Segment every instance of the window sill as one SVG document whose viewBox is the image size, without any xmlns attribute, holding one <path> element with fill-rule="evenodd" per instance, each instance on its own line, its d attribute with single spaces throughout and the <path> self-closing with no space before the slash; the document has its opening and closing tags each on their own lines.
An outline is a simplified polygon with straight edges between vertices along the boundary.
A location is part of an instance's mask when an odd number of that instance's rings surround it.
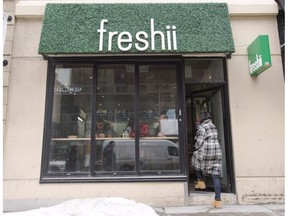
<svg viewBox="0 0 288 216">
<path fill-rule="evenodd" d="M 183 175 L 176 175 L 172 176 L 166 175 L 167 176 L 162 175 L 164 176 L 136 176 L 116 177 L 110 178 L 112 177 L 77 177 L 75 176 L 67 178 L 63 177 L 42 177 L 40 181 L 40 183 L 87 183 L 116 182 L 184 182 L 188 180 L 188 177 Z"/>
</svg>

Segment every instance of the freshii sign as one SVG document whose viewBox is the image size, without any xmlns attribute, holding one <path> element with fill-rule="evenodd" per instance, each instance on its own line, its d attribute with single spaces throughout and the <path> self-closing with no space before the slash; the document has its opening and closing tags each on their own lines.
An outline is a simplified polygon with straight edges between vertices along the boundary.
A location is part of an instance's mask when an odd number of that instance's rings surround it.
<svg viewBox="0 0 288 216">
<path fill-rule="evenodd" d="M 272 66 L 270 51 L 270 49 L 268 35 L 259 35 L 248 47 L 248 56 L 249 72 L 251 76 L 257 76 L 263 72 L 267 69 Z"/>
</svg>

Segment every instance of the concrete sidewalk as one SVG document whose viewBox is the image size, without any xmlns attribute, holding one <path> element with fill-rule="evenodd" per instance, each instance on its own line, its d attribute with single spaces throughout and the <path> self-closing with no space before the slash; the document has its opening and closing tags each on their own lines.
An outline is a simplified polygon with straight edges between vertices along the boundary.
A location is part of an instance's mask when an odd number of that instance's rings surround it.
<svg viewBox="0 0 288 216">
<path fill-rule="evenodd" d="M 285 214 L 285 204 L 267 204 L 263 205 L 223 205 L 221 209 L 216 209 L 211 206 L 213 205 L 198 205 L 186 207 L 172 207 L 158 208 L 154 209 L 159 216 L 188 216 L 192 215 L 205 216 L 247 216 L 284 216 Z"/>
</svg>

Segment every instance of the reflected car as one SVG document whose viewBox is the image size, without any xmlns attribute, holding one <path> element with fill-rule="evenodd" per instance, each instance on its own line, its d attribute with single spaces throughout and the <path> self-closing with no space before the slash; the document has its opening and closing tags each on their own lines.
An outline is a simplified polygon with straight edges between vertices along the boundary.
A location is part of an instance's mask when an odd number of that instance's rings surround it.
<svg viewBox="0 0 288 216">
<path fill-rule="evenodd" d="M 139 152 L 140 158 L 140 170 L 146 171 L 153 170 L 179 170 L 179 149 L 178 145 L 169 140 L 140 140 Z M 101 162 L 99 161 L 95 163 L 102 164 L 102 170 L 111 171 L 133 171 L 135 168 L 135 140 L 105 140 L 103 143 Z"/>
</svg>

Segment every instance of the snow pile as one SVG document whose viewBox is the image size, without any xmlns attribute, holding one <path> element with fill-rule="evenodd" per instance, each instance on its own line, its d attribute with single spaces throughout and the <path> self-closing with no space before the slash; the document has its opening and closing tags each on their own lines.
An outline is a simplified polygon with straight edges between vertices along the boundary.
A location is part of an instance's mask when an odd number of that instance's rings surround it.
<svg viewBox="0 0 288 216">
<path fill-rule="evenodd" d="M 93 216 L 140 216 L 159 216 L 150 206 L 140 203 L 136 203 L 135 201 L 122 198 L 106 198 L 84 199 L 75 199 L 64 202 L 58 205 L 32 210 L 14 213 L 5 213 L 5 215 L 10 216 Z"/>
</svg>

